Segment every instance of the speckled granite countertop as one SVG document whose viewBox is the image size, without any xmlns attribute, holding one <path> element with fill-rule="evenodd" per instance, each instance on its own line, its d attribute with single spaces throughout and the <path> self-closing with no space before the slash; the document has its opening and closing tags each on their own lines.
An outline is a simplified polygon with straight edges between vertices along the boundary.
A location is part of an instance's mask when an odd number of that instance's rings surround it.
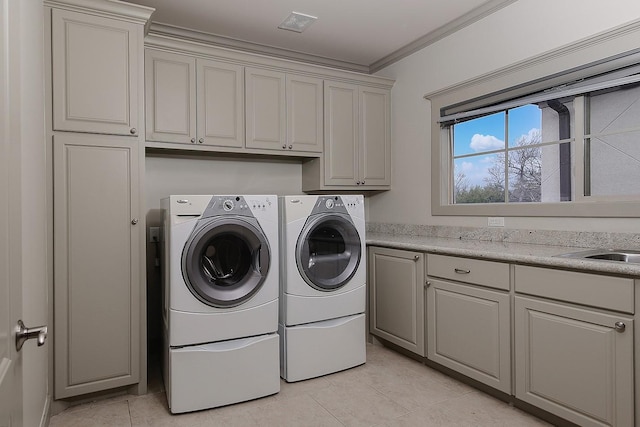
<svg viewBox="0 0 640 427">
<path fill-rule="evenodd" d="M 631 276 L 640 278 L 640 264 L 629 264 L 621 262 L 556 257 L 558 255 L 590 249 L 584 248 L 535 244 L 512 243 L 422 236 L 368 232 L 366 236 L 366 243 L 370 246 L 378 246 L 416 251 L 501 261 L 523 264 L 552 267 L 591 272 Z"/>
</svg>

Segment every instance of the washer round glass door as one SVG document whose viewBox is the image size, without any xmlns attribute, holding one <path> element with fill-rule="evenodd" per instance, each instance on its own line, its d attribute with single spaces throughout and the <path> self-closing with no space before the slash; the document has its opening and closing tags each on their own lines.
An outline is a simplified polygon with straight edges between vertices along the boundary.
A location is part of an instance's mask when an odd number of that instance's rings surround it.
<svg viewBox="0 0 640 427">
<path fill-rule="evenodd" d="M 211 218 L 196 228 L 188 240 L 183 251 L 182 260 L 183 276 L 188 287 L 195 297 L 207 305 L 218 307 L 231 307 L 241 304 L 253 296 L 261 287 L 267 275 L 270 264 L 270 251 L 267 239 L 257 224 L 254 225 L 246 220 L 237 217 Z"/>
<path fill-rule="evenodd" d="M 331 291 L 341 288 L 353 277 L 359 265 L 361 256 L 361 241 L 358 232 L 349 217 L 341 214 L 322 214 L 310 218 L 303 228 L 297 241 L 296 260 L 299 272 L 309 285 L 321 291 Z"/>
</svg>

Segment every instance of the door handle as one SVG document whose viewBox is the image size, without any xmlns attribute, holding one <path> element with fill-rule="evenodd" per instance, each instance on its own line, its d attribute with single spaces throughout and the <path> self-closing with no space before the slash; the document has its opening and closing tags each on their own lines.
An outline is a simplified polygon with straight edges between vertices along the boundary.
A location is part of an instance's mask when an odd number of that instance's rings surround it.
<svg viewBox="0 0 640 427">
<path fill-rule="evenodd" d="M 27 328 L 22 321 L 23 320 L 18 320 L 16 334 L 16 350 L 20 351 L 23 345 L 27 340 L 37 338 L 37 345 L 40 346 L 44 345 L 47 337 L 47 326 L 41 326 L 33 328 Z"/>
</svg>

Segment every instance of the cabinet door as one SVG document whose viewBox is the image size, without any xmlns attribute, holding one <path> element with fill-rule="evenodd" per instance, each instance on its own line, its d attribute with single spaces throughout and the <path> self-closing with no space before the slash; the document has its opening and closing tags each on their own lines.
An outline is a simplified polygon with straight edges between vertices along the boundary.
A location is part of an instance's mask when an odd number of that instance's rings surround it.
<svg viewBox="0 0 640 427">
<path fill-rule="evenodd" d="M 391 156 L 390 141 L 391 137 L 390 126 L 390 90 L 360 87 L 359 92 L 360 120 L 359 173 L 360 186 L 389 186 L 391 182 Z"/>
<path fill-rule="evenodd" d="M 375 335 L 387 340 L 424 357 L 424 254 L 414 252 L 385 248 L 369 247 L 370 313 L 370 332 Z"/>
<path fill-rule="evenodd" d="M 195 58 L 182 55 L 147 49 L 145 55 L 145 69 L 146 125 L 146 139 L 150 141 L 191 144 L 196 142 L 196 81 Z"/>
<path fill-rule="evenodd" d="M 140 215 L 138 204 L 138 147 L 135 139 L 90 135 L 62 134 L 54 136 L 54 251 L 55 399 L 64 398 L 137 383 L 139 379 L 140 325 L 140 279 L 139 234 L 134 219 Z"/>
<path fill-rule="evenodd" d="M 287 74 L 286 79 L 287 113 L 287 148 L 295 151 L 316 152 L 322 152 L 323 148 L 323 83 L 322 79 Z"/>
<path fill-rule="evenodd" d="M 358 86 L 349 84 L 325 81 L 324 100 L 324 133 L 325 137 L 324 152 L 324 168 L 325 186 L 355 186 L 359 179 L 358 166 L 358 151 L 359 127 L 358 122 L 359 118 L 358 111 Z"/>
<path fill-rule="evenodd" d="M 633 321 L 628 318 L 521 297 L 515 297 L 515 331 L 516 397 L 582 426 L 634 426 L 633 337 Z M 616 321 L 624 323 L 625 330 L 615 330 Z"/>
<path fill-rule="evenodd" d="M 243 67 L 210 60 L 198 59 L 197 64 L 198 121 L 197 142 L 199 144 L 241 148 L 244 144 L 244 114 Z M 266 108 L 266 105 L 260 105 L 259 108 Z"/>
<path fill-rule="evenodd" d="M 510 311 L 508 294 L 428 278 L 427 298 L 428 304 L 427 336 L 428 358 L 465 375 L 507 393 L 511 393 L 511 380 Z"/>
<path fill-rule="evenodd" d="M 247 68 L 245 72 L 246 107 L 246 147 L 250 148 L 282 150 L 286 149 L 286 118 L 285 77 L 284 73 L 258 69 Z"/>
<path fill-rule="evenodd" d="M 137 135 L 138 119 L 138 58 L 140 41 L 137 37 L 142 37 L 142 26 L 132 23 L 63 10 L 53 9 L 52 16 L 53 105 L 53 130 L 59 130 L 122 135 Z"/>
</svg>

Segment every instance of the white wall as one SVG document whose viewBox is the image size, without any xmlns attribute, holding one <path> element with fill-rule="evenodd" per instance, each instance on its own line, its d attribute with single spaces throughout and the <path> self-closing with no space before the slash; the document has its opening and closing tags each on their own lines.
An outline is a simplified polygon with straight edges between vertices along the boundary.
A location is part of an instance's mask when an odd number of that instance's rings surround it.
<svg viewBox="0 0 640 427">
<path fill-rule="evenodd" d="M 160 199 L 175 194 L 301 194 L 301 162 L 297 160 L 280 159 L 268 160 L 244 158 L 227 158 L 219 156 L 196 155 L 188 156 L 173 156 L 147 155 L 145 163 L 146 170 L 145 179 L 146 204 L 148 225 L 152 226 L 161 220 L 157 213 L 160 208 Z"/>
<path fill-rule="evenodd" d="M 430 216 L 431 185 L 430 106 L 424 95 L 488 73 L 640 18 L 640 3 L 636 0 L 618 0 L 613 3 L 596 0 L 519 0 L 514 3 L 479 21 L 409 56 L 376 74 L 396 79 L 392 92 L 392 190 L 370 197 L 368 221 L 376 222 L 483 227 L 487 225 L 486 218 L 470 217 Z M 535 228 L 542 229 L 637 232 L 639 225 L 638 219 L 544 218 L 513 217 L 505 220 L 506 228 Z"/>
</svg>

